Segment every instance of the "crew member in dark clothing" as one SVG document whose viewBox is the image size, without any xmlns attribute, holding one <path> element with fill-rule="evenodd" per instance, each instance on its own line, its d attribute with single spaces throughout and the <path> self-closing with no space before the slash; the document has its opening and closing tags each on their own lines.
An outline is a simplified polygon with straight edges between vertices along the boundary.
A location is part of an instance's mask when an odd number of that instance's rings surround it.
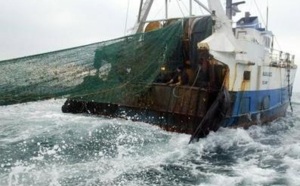
<svg viewBox="0 0 300 186">
<path fill-rule="evenodd" d="M 178 66 L 180 67 L 177 67 L 175 75 L 173 77 L 167 84 L 183 85 L 188 85 L 189 81 L 189 79 L 187 73 L 185 71 L 183 66 Z"/>
<path fill-rule="evenodd" d="M 199 43 L 198 45 L 198 49 L 199 63 L 200 69 L 199 74 L 197 80 L 197 86 L 207 88 L 214 86 L 215 81 L 214 64 L 213 55 L 212 57 L 209 53 L 209 46 L 205 43 Z"/>
<path fill-rule="evenodd" d="M 199 60 L 200 70 L 199 74 L 198 81 L 197 81 L 201 87 L 206 86 L 208 85 L 209 79 L 209 72 L 208 70 L 209 66 L 209 62 L 208 60 L 204 58 L 200 58 Z"/>
</svg>

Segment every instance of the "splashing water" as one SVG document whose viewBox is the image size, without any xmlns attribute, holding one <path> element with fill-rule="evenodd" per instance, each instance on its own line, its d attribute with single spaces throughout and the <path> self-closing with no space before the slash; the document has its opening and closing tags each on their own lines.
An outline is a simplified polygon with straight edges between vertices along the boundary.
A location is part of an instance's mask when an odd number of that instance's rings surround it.
<svg viewBox="0 0 300 186">
<path fill-rule="evenodd" d="M 166 132 L 156 127 L 143 123 L 127 120 L 81 115 L 63 114 L 60 109 L 65 100 L 52 100 L 0 107 L 0 185 L 34 185 L 38 186 L 49 185 L 53 186 L 76 185 L 140 185 L 199 185 L 203 186 L 218 185 L 296 185 L 300 183 L 300 121 L 298 116 L 300 112 L 300 94 L 294 94 L 293 100 L 294 112 L 267 125 L 253 126 L 247 130 L 241 129 L 221 129 L 196 143 L 188 145 L 189 135 Z"/>
</svg>

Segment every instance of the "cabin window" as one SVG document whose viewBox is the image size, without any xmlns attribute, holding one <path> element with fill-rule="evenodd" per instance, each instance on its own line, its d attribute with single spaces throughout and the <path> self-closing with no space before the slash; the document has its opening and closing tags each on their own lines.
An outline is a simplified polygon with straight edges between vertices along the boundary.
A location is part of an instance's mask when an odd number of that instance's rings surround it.
<svg viewBox="0 0 300 186">
<path fill-rule="evenodd" d="M 251 75 L 251 71 L 244 71 L 243 78 L 243 80 L 250 80 Z"/>
</svg>

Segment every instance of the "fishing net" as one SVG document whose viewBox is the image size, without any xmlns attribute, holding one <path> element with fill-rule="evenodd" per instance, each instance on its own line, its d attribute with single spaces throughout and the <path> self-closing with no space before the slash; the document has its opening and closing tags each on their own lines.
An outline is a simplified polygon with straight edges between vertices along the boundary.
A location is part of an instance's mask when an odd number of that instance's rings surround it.
<svg viewBox="0 0 300 186">
<path fill-rule="evenodd" d="M 5 105 L 54 98 L 71 97 L 79 100 L 112 103 L 121 103 L 124 99 L 133 98 L 141 94 L 149 88 L 149 85 L 157 80 L 163 67 L 170 71 L 176 68 L 182 61 L 184 57 L 183 43 L 184 21 L 173 21 L 172 24 L 167 24 L 161 29 L 144 33 L 132 35 L 112 40 L 69 49 L 15 59 L 2 61 L 0 63 L 0 105 Z"/>
</svg>

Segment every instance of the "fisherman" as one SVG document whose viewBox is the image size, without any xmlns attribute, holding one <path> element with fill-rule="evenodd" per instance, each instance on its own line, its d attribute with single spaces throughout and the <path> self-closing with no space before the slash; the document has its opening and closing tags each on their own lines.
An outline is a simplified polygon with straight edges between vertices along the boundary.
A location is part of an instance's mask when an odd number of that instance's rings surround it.
<svg viewBox="0 0 300 186">
<path fill-rule="evenodd" d="M 210 88 L 214 86 L 215 80 L 214 65 L 213 56 L 209 54 L 209 47 L 207 43 L 198 43 L 197 47 L 198 47 L 199 66 L 199 70 L 200 70 L 198 73 L 196 85 L 200 87 L 206 88 Z"/>
<path fill-rule="evenodd" d="M 189 79 L 187 78 L 189 78 L 185 70 L 184 71 L 184 66 L 180 66 L 176 68 L 176 70 L 175 74 L 172 79 L 168 82 L 166 83 L 168 84 L 183 85 L 188 85 L 189 81 Z"/>
</svg>

